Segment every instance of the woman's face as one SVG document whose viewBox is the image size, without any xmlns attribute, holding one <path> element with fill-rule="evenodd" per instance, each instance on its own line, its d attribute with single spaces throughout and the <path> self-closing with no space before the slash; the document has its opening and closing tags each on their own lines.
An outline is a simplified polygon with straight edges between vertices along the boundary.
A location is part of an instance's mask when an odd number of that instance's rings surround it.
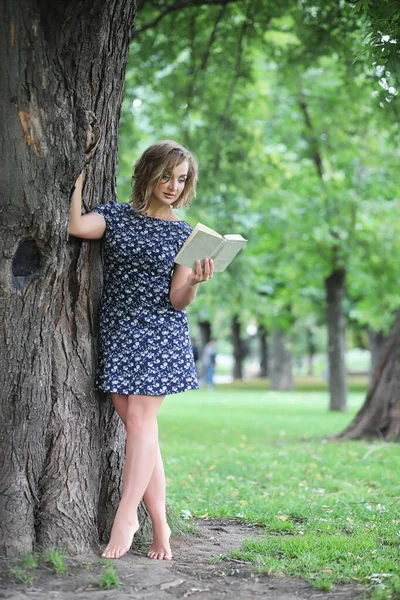
<svg viewBox="0 0 400 600">
<path fill-rule="evenodd" d="M 171 205 L 178 200 L 184 189 L 186 180 L 188 175 L 189 165 L 188 161 L 185 160 L 171 171 L 166 171 L 161 180 L 153 189 L 152 197 L 163 204 Z"/>
</svg>

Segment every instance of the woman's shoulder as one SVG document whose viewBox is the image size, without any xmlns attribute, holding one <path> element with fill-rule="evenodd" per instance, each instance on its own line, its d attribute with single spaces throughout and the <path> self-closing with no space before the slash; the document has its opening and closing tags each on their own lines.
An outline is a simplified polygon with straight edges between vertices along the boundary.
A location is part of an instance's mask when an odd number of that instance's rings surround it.
<svg viewBox="0 0 400 600">
<path fill-rule="evenodd" d="M 106 218 L 111 218 L 129 210 L 130 210 L 130 205 L 126 203 L 122 203 L 115 201 L 111 201 L 97 206 L 92 210 L 100 214 Z"/>
</svg>

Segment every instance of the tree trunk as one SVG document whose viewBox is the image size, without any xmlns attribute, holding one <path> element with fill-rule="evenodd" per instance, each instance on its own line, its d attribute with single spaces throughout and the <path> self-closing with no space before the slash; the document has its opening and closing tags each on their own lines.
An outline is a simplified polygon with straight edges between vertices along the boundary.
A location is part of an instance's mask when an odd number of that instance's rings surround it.
<svg viewBox="0 0 400 600">
<path fill-rule="evenodd" d="M 327 307 L 328 347 L 329 382 L 330 400 L 330 410 L 335 411 L 345 411 L 347 408 L 347 383 L 345 359 L 345 317 L 343 309 L 343 300 L 345 292 L 345 281 L 346 273 L 344 269 L 337 269 L 325 280 Z"/>
<path fill-rule="evenodd" d="M 268 335 L 266 327 L 263 325 L 259 325 L 258 332 L 260 344 L 260 378 L 268 378 Z"/>
<path fill-rule="evenodd" d="M 97 545 L 110 525 L 120 487 L 124 443 L 121 428 L 107 397 L 97 397 L 93 388 L 95 355 L 97 340 L 97 312 L 101 286 L 99 244 L 68 240 L 68 222 L 71 191 L 77 175 L 87 165 L 97 141 L 101 138 L 96 157 L 88 169 L 85 193 L 87 206 L 114 199 L 118 131 L 125 70 L 135 9 L 134 0 L 58 0 L 52 3 L 45 0 L 3 0 L 0 9 L 0 45 L 2 60 L 0 76 L 0 108 L 2 183 L 1 199 L 0 320 L 4 342 L 0 347 L 1 393 L 0 406 L 4 425 L 0 434 L 0 454 L 2 458 L 0 477 L 0 549 L 3 553 L 26 552 L 38 545 L 67 548 L 69 552 L 84 552 Z"/>
<path fill-rule="evenodd" d="M 369 347 L 371 355 L 370 374 L 370 379 L 372 380 L 376 367 L 384 348 L 387 339 L 382 331 L 378 331 L 368 330 Z"/>
<path fill-rule="evenodd" d="M 234 359 L 233 368 L 233 380 L 243 380 L 243 346 L 241 338 L 241 326 L 239 320 L 238 315 L 234 315 L 232 319 L 232 339 Z"/>
<path fill-rule="evenodd" d="M 384 347 L 374 373 L 364 404 L 352 422 L 338 437 L 343 437 L 349 439 L 358 439 L 364 437 L 377 437 L 390 441 L 400 441 L 400 314 L 399 314 Z"/>
<path fill-rule="evenodd" d="M 316 351 L 316 346 L 314 340 L 314 335 L 312 329 L 308 328 L 306 332 L 307 340 L 307 376 L 314 376 L 314 366 L 313 361 Z"/>
<path fill-rule="evenodd" d="M 275 330 L 270 337 L 271 342 L 270 355 L 270 368 L 269 372 L 270 382 L 270 389 L 278 391 L 289 391 L 294 389 L 293 375 L 292 370 L 292 356 L 287 336 L 283 330 Z"/>
<path fill-rule="evenodd" d="M 211 339 L 211 323 L 208 321 L 201 321 L 198 323 L 200 335 L 200 357 L 202 353 L 205 346 Z"/>
</svg>

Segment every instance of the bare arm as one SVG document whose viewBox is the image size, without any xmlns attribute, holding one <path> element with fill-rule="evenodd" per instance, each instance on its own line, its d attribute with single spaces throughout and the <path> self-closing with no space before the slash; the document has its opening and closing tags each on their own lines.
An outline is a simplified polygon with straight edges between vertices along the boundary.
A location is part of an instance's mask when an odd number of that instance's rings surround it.
<svg viewBox="0 0 400 600">
<path fill-rule="evenodd" d="M 106 227 L 106 222 L 103 216 L 95 212 L 91 212 L 85 215 L 81 215 L 82 205 L 82 191 L 84 179 L 84 173 L 82 172 L 79 176 L 76 182 L 74 191 L 72 195 L 70 210 L 69 231 L 70 235 L 86 239 L 100 239 L 104 234 Z"/>
<path fill-rule="evenodd" d="M 170 295 L 170 302 L 176 311 L 182 311 L 194 301 L 198 288 L 198 284 L 209 279 L 213 276 L 213 260 L 206 258 L 204 261 L 204 269 L 202 269 L 200 260 L 196 261 L 196 270 L 193 270 L 183 265 L 176 265 L 173 277 L 171 282 Z"/>
</svg>

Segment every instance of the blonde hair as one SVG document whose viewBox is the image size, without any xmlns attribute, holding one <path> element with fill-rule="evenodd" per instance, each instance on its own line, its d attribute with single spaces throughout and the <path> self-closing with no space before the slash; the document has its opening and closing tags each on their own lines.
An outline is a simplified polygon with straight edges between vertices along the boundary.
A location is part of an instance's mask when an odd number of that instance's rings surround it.
<svg viewBox="0 0 400 600">
<path fill-rule="evenodd" d="M 174 141 L 170 140 L 162 140 L 150 146 L 134 164 L 132 182 L 132 191 L 131 204 L 135 210 L 141 213 L 146 212 L 149 206 L 153 189 L 161 180 L 165 173 L 172 172 L 174 168 L 186 160 L 189 165 L 187 177 L 182 193 L 176 202 L 172 203 L 172 208 L 180 208 L 189 206 L 191 200 L 196 194 L 196 186 L 198 178 L 198 167 L 195 155 L 185 147 Z"/>
</svg>

